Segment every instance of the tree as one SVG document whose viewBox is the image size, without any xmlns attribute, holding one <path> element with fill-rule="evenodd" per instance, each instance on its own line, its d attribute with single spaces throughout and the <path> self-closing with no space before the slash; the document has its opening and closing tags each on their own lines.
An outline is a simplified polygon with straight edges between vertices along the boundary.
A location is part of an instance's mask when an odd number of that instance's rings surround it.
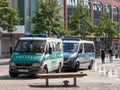
<svg viewBox="0 0 120 90">
<path fill-rule="evenodd" d="M 18 12 L 14 9 L 9 7 L 9 2 L 8 4 L 7 0 L 0 0 L 0 27 L 4 30 L 6 30 L 9 34 L 10 32 L 10 56 L 12 52 L 12 32 L 15 31 L 16 31 L 16 25 L 18 25 L 20 21 L 20 18 L 18 16 Z"/>
<path fill-rule="evenodd" d="M 84 40 L 86 36 L 87 35 L 92 35 L 90 34 L 94 32 L 94 25 L 91 23 L 90 18 L 90 13 L 89 9 L 81 4 L 81 2 L 78 2 L 77 8 L 76 12 L 72 15 L 72 19 L 69 24 L 70 31 L 72 35 L 80 35 Z"/>
<path fill-rule="evenodd" d="M 18 12 L 14 9 L 9 7 L 9 2 L 8 4 L 7 0 L 0 0 L 0 27 L 4 30 L 5 30 L 10 33 L 16 30 L 16 25 L 18 25 L 20 21 L 20 18 L 18 16 Z"/>
<path fill-rule="evenodd" d="M 39 7 L 38 12 L 37 12 L 35 17 L 33 17 L 32 21 L 34 25 L 34 28 L 32 32 L 36 34 L 37 32 L 37 34 L 40 33 L 38 34 L 44 33 L 48 33 L 48 35 L 58 35 L 60 36 L 65 34 L 64 25 L 61 19 L 62 19 L 62 18 L 59 13 L 60 9 L 58 5 L 58 0 L 39 0 L 38 5 Z"/>
<path fill-rule="evenodd" d="M 116 23 L 111 20 L 108 13 L 103 13 L 100 18 L 100 24 L 99 22 L 98 28 L 101 33 L 101 35 L 105 34 L 106 36 L 107 37 L 112 36 L 113 37 L 118 35 L 118 34 L 115 28 L 116 27 Z"/>
<path fill-rule="evenodd" d="M 100 18 L 100 22 L 98 26 L 99 34 L 102 38 L 104 35 L 105 39 L 105 49 L 106 47 L 106 39 L 109 38 L 107 39 L 112 39 L 112 37 L 118 36 L 118 33 L 115 28 L 116 27 L 116 23 L 111 20 L 109 14 L 107 13 L 103 13 Z"/>
</svg>

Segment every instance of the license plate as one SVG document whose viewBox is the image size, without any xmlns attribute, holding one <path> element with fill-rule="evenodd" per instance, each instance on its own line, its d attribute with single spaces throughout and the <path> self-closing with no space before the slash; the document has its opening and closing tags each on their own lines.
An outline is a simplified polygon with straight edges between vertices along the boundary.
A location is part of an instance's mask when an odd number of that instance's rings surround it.
<svg viewBox="0 0 120 90">
<path fill-rule="evenodd" d="M 26 69 L 19 69 L 19 72 L 28 72 L 28 70 Z"/>
</svg>

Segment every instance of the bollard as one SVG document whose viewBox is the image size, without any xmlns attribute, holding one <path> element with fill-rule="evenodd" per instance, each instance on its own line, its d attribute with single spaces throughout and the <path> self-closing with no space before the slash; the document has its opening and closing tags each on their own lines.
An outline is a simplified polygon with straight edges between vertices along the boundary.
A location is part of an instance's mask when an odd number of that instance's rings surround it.
<svg viewBox="0 0 120 90">
<path fill-rule="evenodd" d="M 101 73 L 101 65 L 99 65 L 98 70 L 99 73 Z"/>
<path fill-rule="evenodd" d="M 102 68 L 101 66 L 101 74 L 102 76 L 106 76 L 106 70 L 104 65 Z"/>
<path fill-rule="evenodd" d="M 98 69 L 97 64 L 98 63 L 95 63 L 94 67 L 94 71 L 97 72 L 97 67 Z"/>
<path fill-rule="evenodd" d="M 108 77 L 113 77 L 112 70 L 110 69 L 108 73 Z"/>
<path fill-rule="evenodd" d="M 118 76 L 117 70 L 116 69 L 112 71 L 113 75 L 113 77 L 117 78 Z"/>
<path fill-rule="evenodd" d="M 64 82 L 63 80 L 64 86 L 68 86 L 69 81 L 68 80 L 64 80 Z"/>
</svg>

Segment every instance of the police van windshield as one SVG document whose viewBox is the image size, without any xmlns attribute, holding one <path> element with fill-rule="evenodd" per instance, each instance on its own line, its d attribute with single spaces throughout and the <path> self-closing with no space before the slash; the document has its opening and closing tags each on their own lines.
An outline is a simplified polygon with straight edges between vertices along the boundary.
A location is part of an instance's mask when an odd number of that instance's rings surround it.
<svg viewBox="0 0 120 90">
<path fill-rule="evenodd" d="M 19 40 L 15 48 L 15 52 L 30 52 L 39 53 L 43 53 L 44 51 L 45 46 L 46 42 L 47 41 L 40 40 L 42 41 L 38 40 L 40 41 L 36 40 L 37 41 L 33 40 Z"/>
<path fill-rule="evenodd" d="M 66 52 L 72 52 L 70 53 L 74 52 L 77 52 L 78 48 L 78 43 L 65 43 L 64 41 L 63 46 L 63 51 Z"/>
</svg>

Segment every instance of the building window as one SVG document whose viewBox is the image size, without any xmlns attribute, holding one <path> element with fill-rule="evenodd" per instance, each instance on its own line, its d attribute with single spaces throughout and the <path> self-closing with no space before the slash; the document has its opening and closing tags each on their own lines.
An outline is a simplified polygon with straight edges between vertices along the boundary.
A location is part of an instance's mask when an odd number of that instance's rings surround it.
<svg viewBox="0 0 120 90">
<path fill-rule="evenodd" d="M 57 0 L 58 2 L 59 7 L 61 4 L 61 0 Z"/>
<path fill-rule="evenodd" d="M 90 10 L 90 0 L 83 0 L 82 3 L 83 6 L 89 8 Z"/>
<path fill-rule="evenodd" d="M 79 0 L 67 0 L 67 9 L 68 13 L 67 11 L 68 15 L 67 13 L 68 17 L 68 21 L 71 20 L 72 15 L 75 11 L 76 13 L 77 8 L 77 4 Z M 90 9 L 90 0 L 82 0 L 84 1 L 80 1 L 84 7 L 86 7 Z"/>
<path fill-rule="evenodd" d="M 76 11 L 77 7 L 77 0 L 67 0 L 67 15 L 68 21 L 69 23 L 72 19 L 72 14 Z"/>
<path fill-rule="evenodd" d="M 104 12 L 108 13 L 111 18 L 111 5 L 107 4 L 105 4 L 103 8 Z"/>
<path fill-rule="evenodd" d="M 118 8 L 117 7 L 113 7 L 113 21 L 118 22 Z"/>
<path fill-rule="evenodd" d="M 93 6 L 94 14 L 94 24 L 97 25 L 99 24 L 100 20 L 99 20 L 102 13 L 102 10 L 103 6 L 101 2 L 93 2 Z"/>
<path fill-rule="evenodd" d="M 24 14 L 25 15 L 24 9 L 25 7 L 24 0 L 18 0 L 18 10 L 20 17 L 21 19 L 22 17 L 21 23 L 20 21 L 20 25 L 24 25 L 25 24 L 24 20 L 25 20 Z"/>
<path fill-rule="evenodd" d="M 111 11 L 111 5 L 107 4 L 105 4 L 103 8 L 104 10 L 104 12 L 110 13 Z"/>
<path fill-rule="evenodd" d="M 67 0 L 67 6 L 77 6 L 77 0 Z"/>
</svg>

